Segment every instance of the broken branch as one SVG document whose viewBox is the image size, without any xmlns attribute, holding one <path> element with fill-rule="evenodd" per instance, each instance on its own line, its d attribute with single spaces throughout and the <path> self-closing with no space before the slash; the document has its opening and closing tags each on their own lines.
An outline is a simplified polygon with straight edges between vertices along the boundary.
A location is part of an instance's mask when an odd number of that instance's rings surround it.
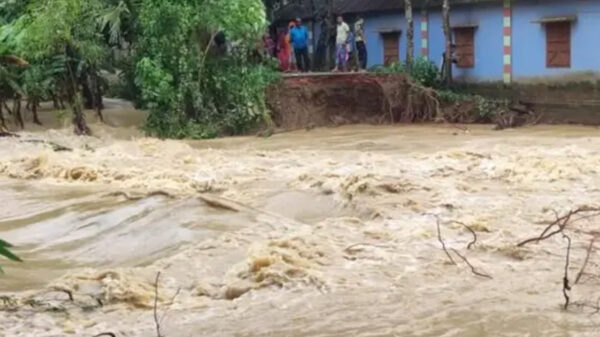
<svg viewBox="0 0 600 337">
<path fill-rule="evenodd" d="M 462 222 L 458 221 L 451 221 L 454 223 L 461 225 L 467 229 L 472 235 L 473 236 L 473 240 L 467 245 L 467 249 L 470 249 L 476 244 L 477 240 L 477 236 L 475 231 L 469 226 Z"/>
<path fill-rule="evenodd" d="M 475 275 L 482 277 L 493 279 L 490 275 L 477 271 L 473 265 L 468 261 L 468 259 L 461 254 L 455 249 L 452 248 L 451 250 L 463 260 L 470 268 L 472 273 Z"/>
<path fill-rule="evenodd" d="M 447 248 L 441 234 L 441 221 L 439 217 L 440 216 L 434 215 L 436 218 L 437 233 L 438 239 L 446 255 L 452 264 L 457 265 L 457 264 L 451 256 L 447 249 Z"/>
<path fill-rule="evenodd" d="M 586 251 L 586 256 L 583 264 L 575 279 L 574 284 L 578 284 L 581 278 L 584 273 L 590 258 L 591 252 L 596 239 L 596 237 L 593 237 L 590 241 L 589 245 Z"/>
<path fill-rule="evenodd" d="M 571 242 L 571 238 L 567 235 L 563 233 L 563 238 L 566 238 L 568 242 L 565 265 L 563 280 L 563 293 L 565 300 L 564 309 L 567 310 L 569 305 L 570 299 L 568 293 L 571 289 L 568 276 L 568 271 L 570 259 Z"/>
<path fill-rule="evenodd" d="M 547 226 L 541 234 L 537 237 L 531 238 L 523 241 L 517 244 L 517 247 L 521 247 L 527 244 L 534 242 L 538 243 L 539 242 L 547 239 L 555 235 L 563 232 L 566 227 L 570 222 L 572 216 L 580 213 L 587 212 L 599 212 L 600 209 L 594 208 L 584 207 L 569 211 L 565 216 L 559 217 L 557 216 L 556 220 Z M 559 228 L 551 232 L 550 231 L 555 226 Z M 584 218 L 584 217 L 577 219 L 578 221 Z M 554 211 L 555 215 L 558 214 Z"/>
<path fill-rule="evenodd" d="M 181 290 L 179 287 L 169 302 L 169 309 L 174 302 L 176 298 L 179 294 Z M 162 317 L 161 316 L 160 323 L 162 323 L 163 322 L 168 312 L 168 310 L 165 310 Z"/>
<path fill-rule="evenodd" d="M 156 276 L 155 283 L 154 282 L 155 293 L 154 304 L 153 309 L 155 326 L 156 326 L 157 337 L 163 337 L 160 331 L 160 323 L 158 317 L 157 311 L 158 299 L 158 293 L 159 281 L 161 273 L 160 271 L 159 271 Z"/>
</svg>

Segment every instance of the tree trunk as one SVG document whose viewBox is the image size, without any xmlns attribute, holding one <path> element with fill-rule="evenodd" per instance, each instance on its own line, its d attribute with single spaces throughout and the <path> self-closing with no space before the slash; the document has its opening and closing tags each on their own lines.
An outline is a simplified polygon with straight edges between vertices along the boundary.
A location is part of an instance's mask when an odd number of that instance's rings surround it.
<svg viewBox="0 0 600 337">
<path fill-rule="evenodd" d="M 91 131 L 86 123 L 83 112 L 83 105 L 81 93 L 71 64 L 71 59 L 74 53 L 68 45 L 65 50 L 67 58 L 66 63 L 67 72 L 66 85 L 69 104 L 73 113 L 74 132 L 78 135 L 91 135 Z"/>
<path fill-rule="evenodd" d="M 53 103 L 54 110 L 55 109 L 64 109 L 64 105 L 62 108 L 60 103 L 59 105 L 59 99 L 55 93 L 53 92 L 50 93 Z"/>
<path fill-rule="evenodd" d="M 85 109 L 94 109 L 95 107 L 94 97 L 92 85 L 90 83 L 90 75 L 88 75 L 89 71 L 89 70 L 81 77 L 80 81 L 82 89 L 81 91 L 83 99 L 83 105 Z"/>
<path fill-rule="evenodd" d="M 406 50 L 406 59 L 405 59 L 407 71 L 411 72 L 410 71 L 412 67 L 414 52 L 414 26 L 413 19 L 412 0 L 405 0 L 405 17 L 407 26 L 406 35 L 406 41 L 407 45 Z"/>
<path fill-rule="evenodd" d="M 35 124 L 42 125 L 42 124 L 39 119 L 38 112 L 38 104 L 39 104 L 37 100 L 33 100 L 31 103 L 32 105 L 32 109 L 31 109 L 33 116 L 33 121 Z"/>
<path fill-rule="evenodd" d="M 102 113 L 102 109 L 104 108 L 103 104 L 102 95 L 102 88 L 101 86 L 99 77 L 97 73 L 94 73 L 92 78 L 94 83 L 93 87 L 94 91 L 93 96 L 94 94 L 94 103 L 96 111 L 98 117 L 101 122 L 105 122 L 104 121 Z"/>
<path fill-rule="evenodd" d="M 21 97 L 20 95 L 16 95 L 14 99 L 13 106 L 13 111 L 16 123 L 22 128 L 20 129 L 24 129 L 24 121 L 21 112 Z"/>
<path fill-rule="evenodd" d="M 6 125 L 3 113 L 3 101 L 4 100 L 0 99 L 0 129 L 6 129 Z"/>
<path fill-rule="evenodd" d="M 74 114 L 73 118 L 74 130 L 75 134 L 80 135 L 91 135 L 91 131 L 87 125 L 83 114 L 82 107 L 81 103 L 76 103 L 72 106 L 73 114 Z M 81 101 L 81 97 L 75 99 L 75 101 Z"/>
<path fill-rule="evenodd" d="M 444 79 L 446 85 L 451 87 L 452 81 L 452 50 L 451 52 L 452 37 L 450 25 L 450 9 L 449 0 L 443 0 L 442 14 L 444 35 L 445 37 L 445 45 L 444 64 L 444 68 L 443 70 L 445 78 Z"/>
<path fill-rule="evenodd" d="M 75 134 L 80 135 L 91 135 L 91 131 L 87 125 L 83 112 L 83 107 L 81 93 L 77 91 L 75 86 L 75 88 L 69 91 L 69 104 L 72 110 L 73 114 L 73 118 L 74 130 Z"/>
</svg>

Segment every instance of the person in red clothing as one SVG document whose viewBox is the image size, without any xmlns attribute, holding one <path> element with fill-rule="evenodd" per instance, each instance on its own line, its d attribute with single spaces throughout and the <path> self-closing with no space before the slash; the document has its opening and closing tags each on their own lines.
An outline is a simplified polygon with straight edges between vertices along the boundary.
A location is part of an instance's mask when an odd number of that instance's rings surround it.
<svg viewBox="0 0 600 337">
<path fill-rule="evenodd" d="M 277 44 L 277 55 L 279 62 L 280 70 L 285 72 L 290 71 L 290 60 L 291 48 L 287 40 L 286 32 L 282 30 L 278 33 Z"/>
<path fill-rule="evenodd" d="M 286 37 L 286 42 L 288 46 L 289 50 L 289 65 L 290 71 L 297 71 L 297 64 L 294 50 L 293 45 L 291 39 L 291 34 L 292 30 L 296 27 L 296 25 L 295 21 L 290 21 L 288 25 L 288 27 Z"/>
</svg>

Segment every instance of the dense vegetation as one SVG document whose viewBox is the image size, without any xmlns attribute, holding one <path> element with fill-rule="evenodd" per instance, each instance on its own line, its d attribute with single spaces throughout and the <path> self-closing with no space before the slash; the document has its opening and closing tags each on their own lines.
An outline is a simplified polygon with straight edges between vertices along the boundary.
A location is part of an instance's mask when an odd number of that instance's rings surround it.
<svg viewBox="0 0 600 337">
<path fill-rule="evenodd" d="M 53 100 L 56 108 L 69 110 L 72 114 L 75 131 L 80 134 L 90 134 L 82 112 L 84 108 L 95 109 L 101 119 L 102 97 L 107 91 L 129 99 L 151 111 L 145 127 L 149 134 L 161 137 L 188 137 L 199 138 L 243 132 L 267 117 L 264 99 L 265 87 L 276 75 L 269 60 L 261 54 L 259 42 L 266 26 L 264 4 L 260 0 L 0 0 L 0 124 L 5 125 L 3 110 L 9 112 L 22 127 L 20 100 L 25 100 L 32 111 L 34 121 L 38 123 L 37 106 L 41 101 Z M 118 81 L 108 85 L 109 74 L 118 75 Z M 27 61 L 27 66 L 22 62 L 8 62 L 15 59 Z M 13 102 L 13 108 L 9 107 L 8 101 Z"/>
<path fill-rule="evenodd" d="M 453 87 L 448 88 L 446 80 L 441 74 L 437 66 L 430 60 L 423 58 L 418 58 L 410 64 L 404 63 L 393 63 L 387 66 L 376 66 L 371 69 L 372 72 L 383 74 L 407 74 L 414 82 L 416 86 L 429 89 L 442 108 L 449 111 L 442 112 L 438 117 L 442 117 L 442 120 L 454 123 L 488 123 L 493 122 L 497 119 L 498 115 L 506 111 L 510 102 L 506 100 L 494 100 L 478 95 L 458 91 Z M 452 111 L 453 106 L 459 106 L 461 111 Z"/>
</svg>

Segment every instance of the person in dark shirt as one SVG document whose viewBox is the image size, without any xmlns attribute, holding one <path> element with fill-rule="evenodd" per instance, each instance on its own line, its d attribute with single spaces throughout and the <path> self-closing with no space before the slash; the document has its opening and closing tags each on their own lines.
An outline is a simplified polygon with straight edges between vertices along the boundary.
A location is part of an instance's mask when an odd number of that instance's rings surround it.
<svg viewBox="0 0 600 337">
<path fill-rule="evenodd" d="M 366 39 L 364 31 L 364 20 L 360 16 L 355 24 L 354 28 L 356 47 L 358 54 L 359 66 L 359 70 L 365 70 L 367 67 L 367 62 L 368 56 L 366 46 Z"/>
</svg>

